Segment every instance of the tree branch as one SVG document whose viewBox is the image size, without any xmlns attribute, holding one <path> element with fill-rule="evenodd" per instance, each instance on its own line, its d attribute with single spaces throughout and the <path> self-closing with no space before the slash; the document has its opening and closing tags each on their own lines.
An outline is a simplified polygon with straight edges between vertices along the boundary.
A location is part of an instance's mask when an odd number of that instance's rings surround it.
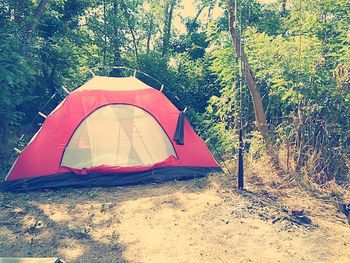
<svg viewBox="0 0 350 263">
<path fill-rule="evenodd" d="M 268 131 L 265 113 L 260 93 L 258 88 L 255 82 L 253 74 L 248 63 L 247 58 L 244 52 L 244 49 L 241 44 L 241 38 L 240 33 L 237 29 L 236 18 L 236 10 L 237 0 L 228 0 L 229 29 L 231 36 L 232 42 L 236 53 L 238 57 L 242 62 L 242 72 L 245 77 L 249 91 L 253 100 L 254 111 L 255 113 L 256 123 L 258 128 L 265 140 L 269 141 Z"/>
<path fill-rule="evenodd" d="M 39 23 L 40 19 L 44 12 L 46 6 L 49 0 L 41 0 L 35 11 L 33 18 L 33 19 L 29 25 L 28 24 L 26 31 L 28 39 L 29 38 L 31 38 L 37 27 Z"/>
<path fill-rule="evenodd" d="M 137 45 L 137 41 L 135 33 L 131 23 L 131 17 L 127 8 L 124 1 L 122 0 L 121 0 L 121 4 L 124 12 L 125 17 L 126 17 L 129 29 L 132 36 L 133 43 L 135 56 L 136 56 L 137 65 L 139 66 L 140 65 L 139 60 L 138 50 Z"/>
</svg>

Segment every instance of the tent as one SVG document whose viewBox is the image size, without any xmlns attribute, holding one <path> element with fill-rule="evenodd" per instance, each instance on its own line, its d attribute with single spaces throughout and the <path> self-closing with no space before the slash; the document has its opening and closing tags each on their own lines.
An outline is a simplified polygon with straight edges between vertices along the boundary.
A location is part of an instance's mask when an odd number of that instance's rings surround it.
<svg viewBox="0 0 350 263">
<path fill-rule="evenodd" d="M 205 176 L 209 173 L 222 171 L 205 144 L 191 127 L 185 116 L 167 98 L 162 92 L 147 85 L 135 77 L 114 77 L 96 76 L 67 96 L 46 118 L 40 129 L 22 151 L 6 177 L 4 184 L 5 190 L 14 191 L 32 190 L 43 188 L 59 188 L 69 186 L 79 187 L 96 186 L 115 186 L 186 179 Z"/>
</svg>

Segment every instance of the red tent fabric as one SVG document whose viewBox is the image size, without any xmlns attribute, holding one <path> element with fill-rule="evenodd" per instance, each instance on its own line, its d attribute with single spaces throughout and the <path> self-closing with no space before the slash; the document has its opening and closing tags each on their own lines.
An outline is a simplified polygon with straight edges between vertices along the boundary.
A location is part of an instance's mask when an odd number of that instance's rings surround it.
<svg viewBox="0 0 350 263">
<path fill-rule="evenodd" d="M 183 125 L 184 144 L 178 144 L 173 138 L 178 125 L 179 111 L 166 97 L 163 93 L 145 84 L 134 77 L 123 78 L 101 77 L 94 77 L 84 85 L 68 95 L 66 99 L 48 116 L 40 129 L 16 160 L 5 181 L 5 189 L 15 191 L 68 186 L 109 186 L 163 181 L 175 179 L 183 179 L 204 176 L 211 172 L 221 171 L 220 167 L 211 154 L 206 145 L 194 131 L 185 117 Z M 75 164 L 77 158 L 83 160 L 85 155 L 90 163 Z M 116 161 L 119 157 L 123 161 Z M 91 121 L 85 122 L 90 117 Z M 105 143 L 110 138 L 111 142 Z"/>
</svg>

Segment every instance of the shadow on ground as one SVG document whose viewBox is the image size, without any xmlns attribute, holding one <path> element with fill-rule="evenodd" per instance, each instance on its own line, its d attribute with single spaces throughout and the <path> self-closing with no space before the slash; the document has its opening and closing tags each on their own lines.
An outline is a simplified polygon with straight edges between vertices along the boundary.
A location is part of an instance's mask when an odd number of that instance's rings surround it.
<svg viewBox="0 0 350 263">
<path fill-rule="evenodd" d="M 117 208 L 123 203 L 134 200 L 162 195 L 173 192 L 187 186 L 185 182 L 171 182 L 160 187 L 157 185 L 148 185 L 133 187 L 89 188 L 83 189 L 74 189 L 70 188 L 62 190 L 44 191 L 38 191 L 27 193 L 0 193 L 0 256 L 7 257 L 47 257 L 58 256 L 69 262 L 127 262 L 123 257 L 123 247 L 119 242 L 118 226 L 122 212 Z M 191 187 L 188 191 L 197 191 L 207 184 L 207 179 L 191 182 Z M 172 205 L 181 206 L 181 203 L 174 200 L 168 200 Z"/>
</svg>

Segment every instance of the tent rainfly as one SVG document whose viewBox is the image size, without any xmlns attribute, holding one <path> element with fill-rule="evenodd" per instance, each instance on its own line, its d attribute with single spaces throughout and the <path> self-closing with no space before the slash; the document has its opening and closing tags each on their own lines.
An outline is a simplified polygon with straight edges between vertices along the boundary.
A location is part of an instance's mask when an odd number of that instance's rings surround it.
<svg viewBox="0 0 350 263">
<path fill-rule="evenodd" d="M 219 166 L 204 143 L 191 127 L 187 119 L 166 97 L 163 93 L 147 85 L 135 77 L 125 77 L 121 78 L 96 76 L 82 86 L 71 93 L 48 115 L 40 129 L 21 153 L 9 172 L 4 183 L 4 189 L 10 191 L 23 191 L 44 188 L 60 188 L 70 186 L 77 187 L 100 186 L 115 186 L 186 179 L 205 176 L 209 173 L 222 170 Z"/>
</svg>

